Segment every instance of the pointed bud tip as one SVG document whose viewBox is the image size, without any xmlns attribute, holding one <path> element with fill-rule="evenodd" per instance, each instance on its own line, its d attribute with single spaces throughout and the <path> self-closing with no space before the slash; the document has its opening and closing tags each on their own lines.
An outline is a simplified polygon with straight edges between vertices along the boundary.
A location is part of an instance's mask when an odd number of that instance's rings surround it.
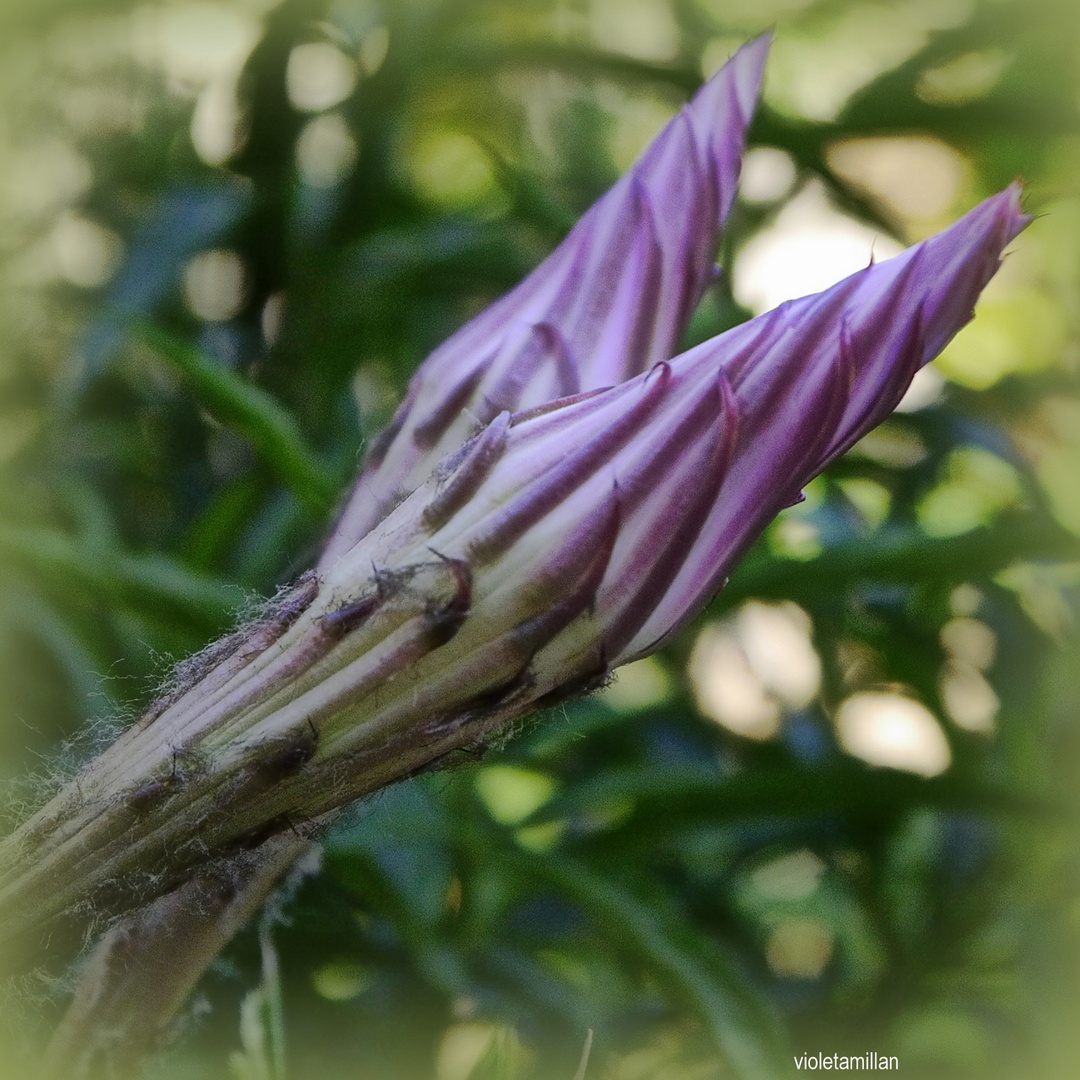
<svg viewBox="0 0 1080 1080">
<path fill-rule="evenodd" d="M 1007 188 L 986 200 L 983 206 L 991 210 L 995 217 L 1002 222 L 1005 238 L 1002 246 L 1012 240 L 1035 220 L 1035 215 L 1025 213 L 1023 209 L 1024 183 L 1022 179 L 1017 179 Z"/>
<path fill-rule="evenodd" d="M 752 117 L 762 92 L 766 64 L 771 49 L 773 37 L 771 32 L 767 32 L 741 47 L 732 59 L 740 103 L 746 116 Z"/>
<path fill-rule="evenodd" d="M 940 259 L 959 258 L 961 263 L 972 267 L 981 260 L 992 260 L 985 263 L 986 277 L 979 285 L 980 290 L 997 268 L 1001 254 L 1010 242 L 1034 220 L 1034 216 L 1025 213 L 1022 206 L 1023 186 L 1019 180 L 1010 186 L 980 203 L 949 228 L 925 241 L 912 250 L 913 259 Z M 929 252 L 938 252 L 932 257 Z M 959 262 L 955 270 L 959 273 Z"/>
<path fill-rule="evenodd" d="M 911 287 L 923 296 L 920 305 L 925 332 L 921 364 L 929 363 L 971 318 L 980 293 L 1000 267 L 1003 252 L 1012 240 L 1030 224 L 1032 217 L 1024 213 L 1022 206 L 1023 185 L 1018 181 L 979 204 L 951 227 L 913 248 L 905 269 L 912 273 Z M 899 256 L 896 265 L 903 266 L 906 257 Z"/>
<path fill-rule="evenodd" d="M 691 110 L 711 114 L 723 100 L 733 99 L 744 121 L 748 125 L 756 107 L 762 89 L 765 67 L 772 42 L 772 35 L 770 31 L 744 44 L 707 80 L 690 105 Z"/>
<path fill-rule="evenodd" d="M 775 37 L 774 29 L 769 29 L 749 41 L 738 49 L 736 55 L 744 55 L 748 58 L 753 58 L 759 68 L 763 70 Z"/>
<path fill-rule="evenodd" d="M 738 48 L 729 62 L 739 70 L 756 76 L 760 82 L 774 38 L 774 32 L 769 30 L 750 40 Z"/>
</svg>

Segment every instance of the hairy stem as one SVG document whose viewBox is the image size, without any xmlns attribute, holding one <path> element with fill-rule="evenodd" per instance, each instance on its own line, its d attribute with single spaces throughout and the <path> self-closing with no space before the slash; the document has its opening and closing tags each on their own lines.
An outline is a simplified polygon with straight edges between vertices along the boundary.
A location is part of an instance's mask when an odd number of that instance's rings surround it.
<svg viewBox="0 0 1080 1080">
<path fill-rule="evenodd" d="M 289 830 L 299 839 L 314 838 L 316 821 L 332 810 L 490 738 L 556 687 L 529 669 L 535 654 L 559 636 L 558 650 L 572 653 L 595 636 L 573 628 L 588 620 L 588 589 L 554 604 L 544 589 L 500 615 L 497 599 L 472 615 L 472 572 L 464 562 L 439 557 L 360 577 L 352 564 L 321 579 L 303 578 L 264 619 L 216 647 L 185 674 L 189 684 L 127 731 L 0 847 L 0 945 L 10 966 L 39 960 L 58 924 L 84 925 L 94 917 L 125 912 L 179 887 L 195 872 L 249 858 L 270 836 Z"/>
</svg>

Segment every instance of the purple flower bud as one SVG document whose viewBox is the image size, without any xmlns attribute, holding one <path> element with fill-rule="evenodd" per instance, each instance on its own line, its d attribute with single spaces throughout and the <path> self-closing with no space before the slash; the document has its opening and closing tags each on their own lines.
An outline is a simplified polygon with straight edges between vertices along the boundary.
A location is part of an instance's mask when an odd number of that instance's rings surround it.
<svg viewBox="0 0 1080 1080">
<path fill-rule="evenodd" d="M 325 569 L 375 525 L 400 496 L 421 484 L 440 460 L 501 411 L 515 412 L 583 391 L 617 384 L 672 355 L 711 276 L 717 240 L 733 203 L 748 128 L 757 98 L 770 40 L 766 35 L 741 49 L 655 139 L 635 166 L 583 217 L 553 254 L 517 287 L 440 346 L 419 369 L 393 422 L 377 441 L 319 562 Z"/>
<path fill-rule="evenodd" d="M 776 514 L 796 500 L 802 487 L 894 409 L 919 368 L 930 361 L 971 317 L 977 296 L 998 267 L 1001 250 L 1026 225 L 1017 185 L 983 203 L 952 228 L 885 263 L 870 266 L 821 294 L 793 301 L 619 385 L 509 416 L 503 413 L 341 562 L 346 577 L 363 558 L 391 567 L 415 561 L 422 546 L 470 566 L 474 580 L 472 623 L 490 637 L 552 604 L 576 601 L 577 613 L 534 663 L 535 692 L 541 694 L 578 675 L 586 652 L 602 667 L 619 665 L 653 650 L 718 591 L 733 563 Z M 602 573 L 590 556 L 605 551 Z"/>
</svg>

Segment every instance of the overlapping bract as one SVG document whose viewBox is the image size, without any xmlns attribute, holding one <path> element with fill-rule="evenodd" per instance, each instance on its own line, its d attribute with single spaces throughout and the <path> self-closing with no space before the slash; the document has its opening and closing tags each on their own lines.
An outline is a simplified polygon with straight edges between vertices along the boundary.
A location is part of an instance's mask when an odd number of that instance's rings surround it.
<svg viewBox="0 0 1080 1080">
<path fill-rule="evenodd" d="M 420 368 L 390 428 L 377 440 L 319 563 L 325 568 L 365 535 L 402 495 L 418 487 L 445 455 L 457 449 L 476 428 L 504 410 L 514 412 L 580 392 L 617 384 L 672 355 L 704 289 L 712 279 L 717 241 L 733 203 L 748 128 L 760 89 L 769 40 L 766 36 L 742 48 L 668 125 L 633 168 L 579 222 L 553 254 L 522 283 L 440 346 Z"/>
</svg>

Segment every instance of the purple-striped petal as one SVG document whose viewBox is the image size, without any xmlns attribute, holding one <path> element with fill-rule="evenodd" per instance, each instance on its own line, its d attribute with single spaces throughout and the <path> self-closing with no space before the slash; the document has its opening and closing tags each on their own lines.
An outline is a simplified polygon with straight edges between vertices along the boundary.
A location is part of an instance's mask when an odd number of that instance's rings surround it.
<svg viewBox="0 0 1080 1080">
<path fill-rule="evenodd" d="M 748 127 L 759 91 L 770 38 L 763 37 L 742 48 L 668 125 L 633 168 L 581 220 L 551 256 L 521 284 L 443 344 L 422 364 L 386 437 L 377 440 L 320 560 L 320 570 L 330 565 L 380 521 L 401 496 L 419 486 L 443 457 L 457 449 L 475 429 L 503 411 L 517 412 L 575 393 L 618 384 L 672 355 L 712 274 L 717 239 L 733 202 Z"/>
</svg>

